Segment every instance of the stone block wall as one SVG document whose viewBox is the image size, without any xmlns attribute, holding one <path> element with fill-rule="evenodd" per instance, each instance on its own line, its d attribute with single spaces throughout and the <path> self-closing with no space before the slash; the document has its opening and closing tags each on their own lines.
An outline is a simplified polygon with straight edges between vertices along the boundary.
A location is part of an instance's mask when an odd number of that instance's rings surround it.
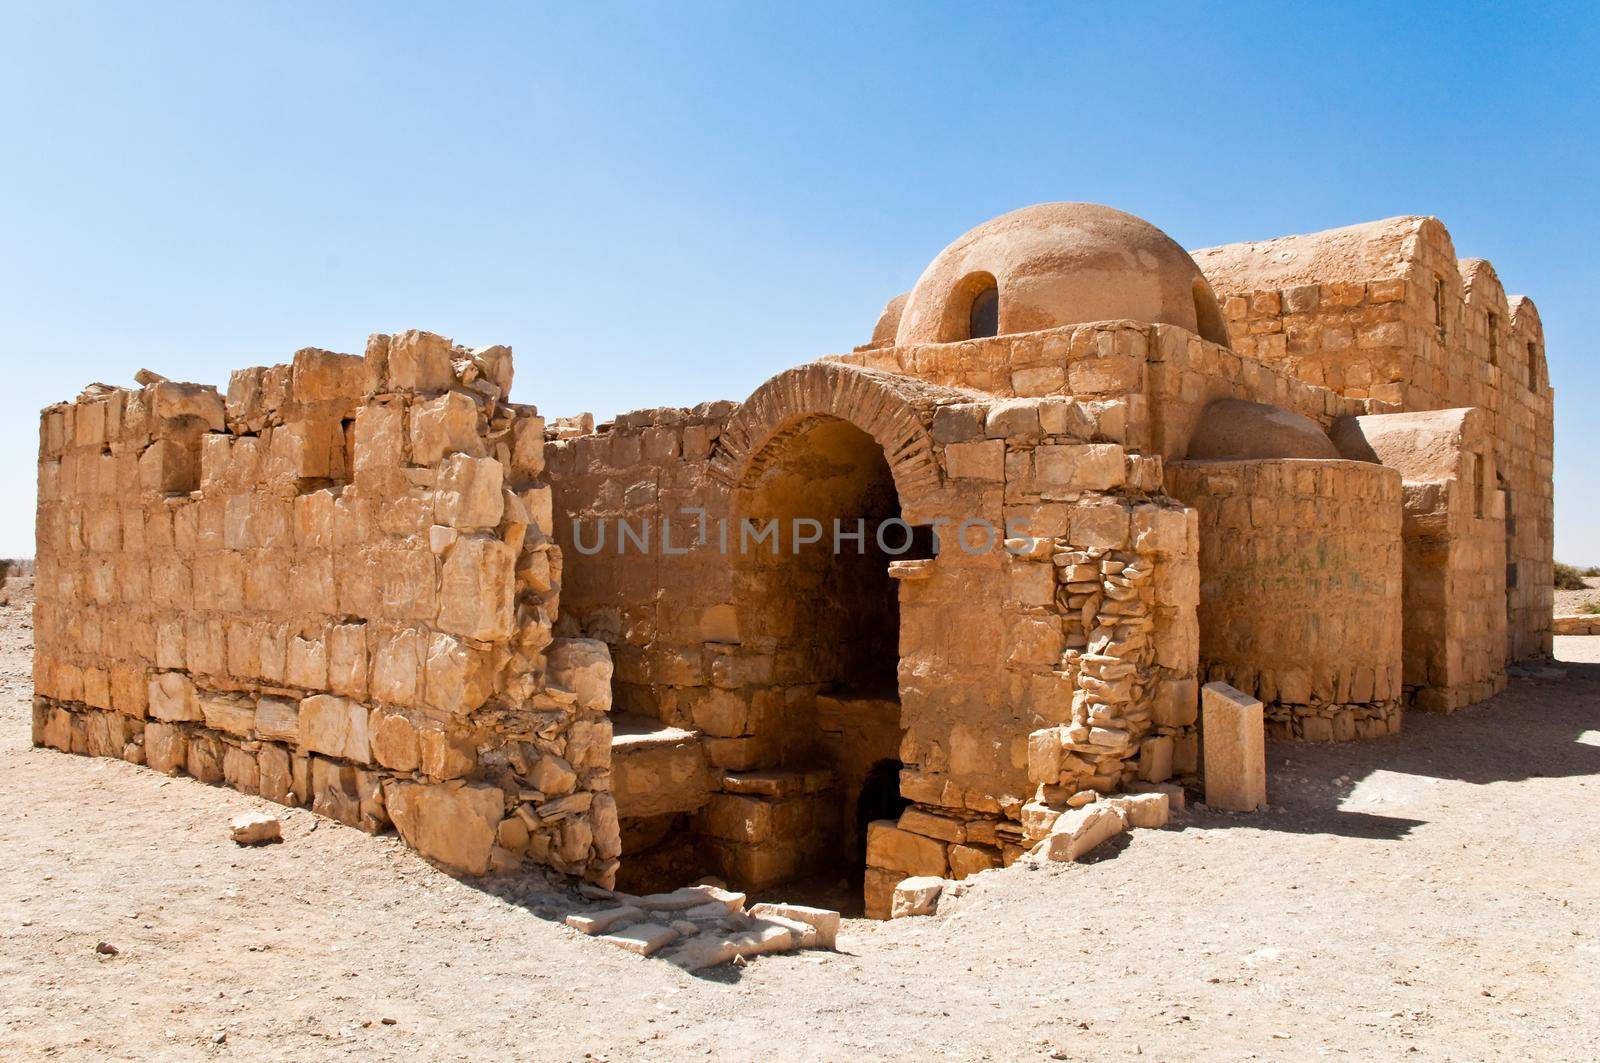
<svg viewBox="0 0 1600 1063">
<path fill-rule="evenodd" d="M 1329 265 L 1324 278 L 1305 247 L 1295 253 L 1313 264 L 1274 280 L 1271 271 L 1253 273 L 1233 265 L 1242 257 L 1234 247 L 1195 253 L 1222 299 L 1236 351 L 1351 398 L 1371 399 L 1370 412 L 1421 411 L 1475 406 L 1485 411 L 1506 512 L 1504 660 L 1513 661 L 1548 653 L 1553 594 L 1553 393 L 1549 384 L 1542 326 L 1532 301 L 1519 296 L 1508 299 L 1490 263 L 1480 259 L 1458 260 L 1448 230 L 1435 218 L 1410 218 L 1274 242 L 1299 245 L 1375 227 L 1358 239 L 1384 249 L 1363 270 Z"/>
<path fill-rule="evenodd" d="M 447 866 L 475 874 L 528 859 L 604 883 L 616 875 L 619 828 L 609 789 L 610 662 L 603 643 L 553 639 L 561 575 L 548 487 L 542 482 L 544 423 L 532 408 L 509 403 L 512 352 L 501 346 L 468 351 L 430 333 L 372 337 L 364 358 L 306 348 L 288 364 L 235 372 L 227 393 L 149 376 L 138 391 L 94 385 L 75 402 L 49 407 L 41 414 L 34 740 L 64 750 L 117 757 L 301 806 L 372 832 L 394 825 L 409 844 Z"/>
<path fill-rule="evenodd" d="M 1064 761 L 1051 786 L 1084 767 L 1078 782 L 1114 786 L 1149 772 L 1193 771 L 1195 683 L 1194 552 L 1187 511 L 1163 499 L 1160 459 L 1138 454 L 1148 431 L 1137 396 L 1042 396 L 1004 399 L 825 360 L 779 375 L 733 414 L 674 411 L 627 415 L 596 433 L 551 443 L 547 451 L 567 569 L 561 630 L 612 640 L 620 702 L 639 715 L 699 732 L 715 777 L 706 805 L 684 829 L 695 834 L 717 868 L 746 882 L 777 881 L 856 838 L 851 817 L 865 767 L 900 762 L 899 794 L 911 804 L 887 833 L 881 824 L 866 840 L 869 901 L 910 873 L 962 874 L 1008 861 L 1023 851 L 1022 807 L 1039 788 L 1029 771 L 1029 734 L 1056 727 Z M 891 512 L 939 536 L 940 552 L 868 560 L 891 570 L 897 615 L 874 620 L 876 606 L 840 595 L 827 552 L 746 552 L 737 541 L 743 519 L 867 517 L 866 534 Z M 579 552 L 564 521 L 590 525 L 617 516 L 657 528 L 657 548 Z M 644 449 L 646 432 L 662 438 L 663 420 L 706 429 L 702 443 L 673 467 L 673 485 Z M 1085 601 L 1057 578 L 1086 565 L 1112 584 L 1085 622 Z M 887 671 L 843 647 L 874 625 L 896 623 L 899 642 L 876 649 Z M 1072 728 L 1122 720 L 1123 741 L 1114 748 L 1103 741 L 1118 728 L 1099 727 L 1095 744 Z M 889 691 L 850 687 L 863 669 L 888 677 Z M 670 554 L 658 544 L 661 520 L 680 528 Z M 895 841 L 929 859 L 911 868 Z M 1134 663 L 1129 671 L 1108 663 L 1122 654 Z M 663 838 L 640 830 L 654 848 Z"/>
<path fill-rule="evenodd" d="M 1275 460 L 1173 462 L 1167 468 L 1167 490 L 1199 511 L 1200 569 L 1200 669 L 1204 681 L 1222 681 L 1264 702 L 1270 731 L 1280 737 L 1339 740 L 1393 733 L 1400 727 L 1403 698 L 1401 482 L 1397 471 L 1363 461 Z"/>
<path fill-rule="evenodd" d="M 1410 704 L 1423 710 L 1447 712 L 1483 699 L 1504 688 L 1505 674 L 1507 576 L 1504 495 L 1497 487 L 1494 448 L 1483 409 L 1467 408 L 1349 418 L 1335 426 L 1333 437 L 1343 455 L 1393 468 L 1403 477 L 1404 541 L 1405 683 Z"/>
<path fill-rule="evenodd" d="M 739 643 L 730 570 L 717 544 L 715 519 L 727 516 L 727 490 L 710 472 L 711 453 L 735 404 L 715 401 L 690 409 L 659 409 L 624 413 L 597 431 L 547 443 L 546 454 L 556 516 L 554 534 L 565 562 L 560 633 L 601 639 L 613 648 L 617 710 L 692 728 L 696 695 L 710 687 L 723 647 Z"/>
</svg>

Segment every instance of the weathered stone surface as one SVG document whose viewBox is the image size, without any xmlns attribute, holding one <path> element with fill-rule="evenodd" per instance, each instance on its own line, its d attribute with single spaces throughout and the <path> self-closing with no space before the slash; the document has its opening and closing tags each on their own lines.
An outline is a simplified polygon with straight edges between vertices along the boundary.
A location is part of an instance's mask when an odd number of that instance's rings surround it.
<svg viewBox="0 0 1600 1063">
<path fill-rule="evenodd" d="M 787 903 L 761 903 L 750 906 L 749 915 L 769 919 L 777 918 L 805 924 L 816 932 L 816 942 L 805 942 L 806 947 L 815 947 L 833 949 L 837 947 L 837 937 L 840 924 L 840 913 L 832 910 Z"/>
<path fill-rule="evenodd" d="M 501 789 L 491 786 L 456 782 L 437 784 L 391 782 L 384 785 L 383 792 L 389 815 L 406 843 L 424 855 L 450 868 L 473 874 L 487 873 L 498 826 L 504 811 L 504 797 Z"/>
<path fill-rule="evenodd" d="M 1115 795 L 1104 799 L 1104 803 L 1122 812 L 1129 828 L 1158 829 L 1165 826 L 1169 819 L 1169 802 L 1167 793 L 1156 793 Z"/>
<path fill-rule="evenodd" d="M 164 722 L 195 721 L 204 719 L 194 685 L 189 676 L 178 672 L 165 672 L 152 676 L 149 681 L 148 694 L 149 715 L 153 718 Z"/>
<path fill-rule="evenodd" d="M 1221 809 L 1242 812 L 1255 811 L 1266 804 L 1266 772 L 1263 704 L 1223 683 L 1212 682 L 1202 688 L 1204 771 L 1206 805 Z"/>
<path fill-rule="evenodd" d="M 948 869 L 944 843 L 899 829 L 894 821 L 882 820 L 868 824 L 868 862 L 870 866 L 903 872 L 907 876 L 942 877 Z"/>
<path fill-rule="evenodd" d="M 574 913 L 566 916 L 565 924 L 585 934 L 592 935 L 603 933 L 613 927 L 622 926 L 645 919 L 645 913 L 643 909 L 633 905 L 621 905 L 616 907 L 585 913 Z"/>
<path fill-rule="evenodd" d="M 360 704 L 347 698 L 319 694 L 305 699 L 300 704 L 297 722 L 298 743 L 304 749 L 363 763 L 370 759 L 370 747 L 367 710 Z"/>
<path fill-rule="evenodd" d="M 627 951 L 643 956 L 650 956 L 678 939 L 680 933 L 665 923 L 645 922 L 635 924 L 601 935 L 599 939 Z"/>
<path fill-rule="evenodd" d="M 611 689 L 612 663 L 609 648 L 601 640 L 563 638 L 552 641 L 548 650 L 548 672 L 552 680 L 576 694 L 578 707 L 595 712 L 609 712 L 613 693 Z"/>
<path fill-rule="evenodd" d="M 242 846 L 252 846 L 282 841 L 281 820 L 276 816 L 265 813 L 245 813 L 234 817 L 230 824 L 230 837 L 236 843 Z"/>
<path fill-rule="evenodd" d="M 938 877 L 916 876 L 902 880 L 895 886 L 891 906 L 890 918 L 900 918 L 923 915 L 932 915 L 936 911 L 938 900 L 946 883 L 944 879 Z"/>
<path fill-rule="evenodd" d="M 1127 819 L 1120 810 L 1102 801 L 1085 807 L 1064 812 L 1056 820 L 1049 834 L 1035 850 L 1052 861 L 1076 861 L 1127 828 Z"/>
<path fill-rule="evenodd" d="M 444 561 L 439 596 L 438 626 L 449 632 L 484 641 L 505 640 L 512 634 L 515 554 L 505 543 L 485 535 L 467 535 L 458 540 Z"/>
</svg>

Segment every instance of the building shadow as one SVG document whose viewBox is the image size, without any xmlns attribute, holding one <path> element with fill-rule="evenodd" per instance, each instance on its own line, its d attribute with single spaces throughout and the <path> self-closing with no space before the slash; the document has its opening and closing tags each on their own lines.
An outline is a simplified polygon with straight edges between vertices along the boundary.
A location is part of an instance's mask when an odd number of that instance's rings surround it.
<svg viewBox="0 0 1600 1063">
<path fill-rule="evenodd" d="M 1600 664 L 1557 662 L 1551 665 L 1519 668 L 1503 693 L 1449 715 L 1407 712 L 1401 733 L 1379 739 L 1339 743 L 1269 742 L 1267 753 L 1268 812 L 1233 814 L 1196 806 L 1181 824 L 1182 829 L 1253 829 L 1392 840 L 1403 837 L 1426 820 L 1346 807 L 1376 772 L 1480 785 L 1533 779 L 1600 775 Z M 1596 732 L 1593 744 L 1583 739 L 1587 732 Z"/>
</svg>

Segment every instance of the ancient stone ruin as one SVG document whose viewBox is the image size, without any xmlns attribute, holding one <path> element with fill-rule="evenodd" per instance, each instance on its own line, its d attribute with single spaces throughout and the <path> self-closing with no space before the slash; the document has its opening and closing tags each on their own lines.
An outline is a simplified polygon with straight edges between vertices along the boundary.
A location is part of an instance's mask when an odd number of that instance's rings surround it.
<svg viewBox="0 0 1600 1063">
<path fill-rule="evenodd" d="M 1260 801 L 1248 729 L 1317 742 L 1393 734 L 1408 711 L 1450 712 L 1500 690 L 1508 663 L 1550 650 L 1553 410 L 1538 313 L 1482 260 L 1459 260 L 1441 223 L 1418 216 L 1190 254 L 1148 223 L 1105 207 L 1049 203 L 974 228 L 938 255 L 912 291 L 890 302 L 866 346 L 779 373 L 743 401 L 551 421 L 511 401 L 511 351 L 461 348 L 425 331 L 373 336 L 363 357 L 302 349 L 289 364 L 236 371 L 226 392 L 141 374 L 138 390 L 96 386 L 41 416 L 34 731 L 37 744 L 180 772 L 401 838 L 434 861 L 469 874 L 540 864 L 609 888 L 668 891 L 709 875 L 751 892 L 821 874 L 856 877 L 868 915 L 886 916 L 902 879 L 968 877 L 1040 847 L 1075 852 L 1103 829 L 1116 794 L 1207 782 L 1247 809 Z M 1217 711 L 1240 736 L 1201 734 L 1201 685 Z"/>
</svg>

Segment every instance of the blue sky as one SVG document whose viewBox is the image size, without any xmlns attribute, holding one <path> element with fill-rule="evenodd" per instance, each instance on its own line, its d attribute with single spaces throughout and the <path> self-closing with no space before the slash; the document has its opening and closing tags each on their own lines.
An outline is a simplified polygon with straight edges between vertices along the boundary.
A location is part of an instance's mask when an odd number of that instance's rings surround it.
<svg viewBox="0 0 1600 1063">
<path fill-rule="evenodd" d="M 1102 201 L 1148 218 L 1189 247 L 1308 231 L 1403 213 L 1435 213 L 1451 228 L 1459 254 L 1491 258 L 1510 291 L 1530 294 L 1542 310 L 1557 396 L 1557 556 L 1600 564 L 1600 468 L 1588 440 L 1600 379 L 1589 349 L 1600 286 L 1596 5 L 1276 5 L 804 5 L 18 4 L 2 0 L 0 10 L 0 350 L 7 381 L 0 420 L 0 556 L 31 555 L 36 410 L 97 380 L 128 385 L 136 368 L 223 385 L 231 368 L 282 361 L 302 345 L 359 352 L 367 332 L 426 327 L 472 345 L 507 342 L 517 350 L 517 397 L 555 415 L 743 397 L 776 370 L 865 341 L 883 301 L 907 288 L 943 244 L 986 217 L 1046 199 Z"/>
</svg>

